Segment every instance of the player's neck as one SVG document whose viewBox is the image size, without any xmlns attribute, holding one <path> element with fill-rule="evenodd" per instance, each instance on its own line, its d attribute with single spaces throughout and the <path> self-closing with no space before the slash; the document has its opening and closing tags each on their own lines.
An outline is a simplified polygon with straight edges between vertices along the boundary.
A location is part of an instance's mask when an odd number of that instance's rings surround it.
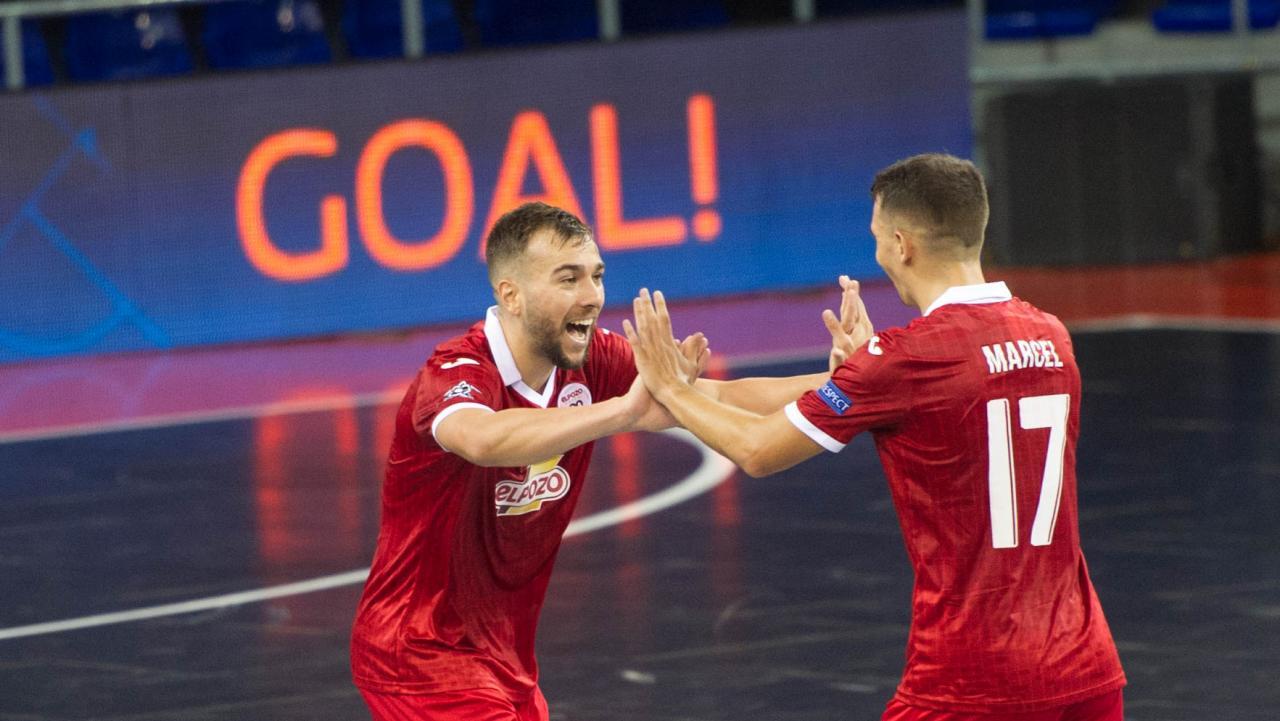
<svg viewBox="0 0 1280 721">
<path fill-rule="evenodd" d="M 541 392 L 550 378 L 554 367 L 552 362 L 536 350 L 531 338 L 524 332 L 524 328 L 518 319 L 512 318 L 505 313 L 499 311 L 498 318 L 505 338 L 523 382 L 536 392 Z"/>
<path fill-rule="evenodd" d="M 950 287 L 981 284 L 986 282 L 980 263 L 975 260 L 966 262 L 938 264 L 927 268 L 921 268 L 911 290 L 914 304 L 922 313 L 928 308 Z"/>
</svg>

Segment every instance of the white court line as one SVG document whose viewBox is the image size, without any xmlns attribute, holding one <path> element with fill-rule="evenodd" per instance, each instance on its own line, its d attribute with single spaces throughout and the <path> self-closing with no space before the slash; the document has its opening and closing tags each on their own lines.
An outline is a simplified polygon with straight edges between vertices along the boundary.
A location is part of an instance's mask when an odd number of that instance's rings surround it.
<svg viewBox="0 0 1280 721">
<path fill-rule="evenodd" d="M 127 419 L 58 425 L 19 431 L 0 431 L 0 445 L 6 444 L 48 440 L 136 430 L 145 430 L 184 425 L 227 421 L 272 416 L 374 406 L 397 403 L 403 398 L 403 389 L 359 394 L 342 394 L 310 399 L 246 405 L 212 410 L 180 412 L 150 415 Z M 828 353 L 826 346 L 806 349 L 737 356 L 727 363 L 728 368 L 736 370 L 768 365 L 808 360 L 823 357 Z"/>
<path fill-rule="evenodd" d="M 245 419 L 267 416 L 373 406 L 399 402 L 403 391 L 394 390 L 374 393 L 337 395 L 322 398 L 251 405 L 206 411 L 196 411 L 154 415 L 122 420 L 61 425 L 21 431 L 0 431 L 0 444 L 57 439 L 131 430 L 142 430 L 182 425 Z M 1122 316 L 1074 321 L 1067 324 L 1070 331 L 1077 333 L 1119 332 L 1137 330 L 1177 330 L 1280 334 L 1280 319 L 1251 319 L 1143 314 L 1132 314 Z M 823 345 L 809 348 L 738 355 L 729 360 L 726 366 L 735 370 L 816 359 L 826 356 L 828 348 Z"/>
<path fill-rule="evenodd" d="M 121 431 L 144 430 L 183 425 L 234 420 L 279 415 L 371 406 L 397 402 L 403 397 L 404 390 L 361 394 L 344 394 L 312 399 L 277 402 L 204 411 L 195 411 L 153 415 L 121 420 L 61 425 L 21 431 L 0 432 L 0 444 L 67 438 Z"/>
<path fill-rule="evenodd" d="M 51 634 L 102 626 L 232 607 L 363 583 L 367 577 L 369 568 L 356 570 L 283 585 L 182 602 L 50 622 L 0 629 L 0 640 Z M 733 463 L 705 446 L 690 433 L 682 429 L 670 429 L 662 433 L 692 445 L 701 453 L 701 462 L 691 475 L 672 486 L 628 504 L 584 517 L 570 523 L 563 535 L 567 538 L 615 525 L 663 510 L 701 494 L 730 478 L 736 468 Z"/>
<path fill-rule="evenodd" d="M 1149 314 L 1131 314 L 1106 318 L 1090 319 L 1066 323 L 1071 332 L 1093 333 L 1116 332 L 1143 330 L 1174 330 L 1280 334 L 1280 319 L 1208 317 Z"/>
<path fill-rule="evenodd" d="M 0 433 L 0 444 L 191 424 L 385 404 L 399 400 L 401 391 L 383 392 L 249 406 L 202 412 L 168 414 L 105 423 L 69 425 L 22 432 Z M 230 607 L 361 583 L 367 578 L 368 568 L 273 587 L 165 605 L 38 624 L 0 629 L 0 640 L 46 634 Z M 674 486 L 624 506 L 588 516 L 569 524 L 565 537 L 586 533 L 662 510 L 708 490 L 728 478 L 735 466 L 706 447 L 680 428 L 665 432 L 698 446 L 703 461 L 695 473 Z M 1280 333 L 1280 320 L 1189 317 L 1136 314 L 1117 317 L 1078 321 L 1068 324 L 1072 332 L 1085 333 L 1159 329 L 1203 331 Z M 732 369 L 822 357 L 826 351 L 823 347 L 796 351 L 743 356 L 728 363 Z"/>
</svg>

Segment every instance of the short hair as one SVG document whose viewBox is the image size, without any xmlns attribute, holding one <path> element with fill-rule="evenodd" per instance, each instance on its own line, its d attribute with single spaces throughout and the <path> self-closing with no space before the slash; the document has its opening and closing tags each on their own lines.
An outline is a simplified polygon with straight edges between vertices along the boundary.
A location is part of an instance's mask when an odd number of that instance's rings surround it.
<svg viewBox="0 0 1280 721">
<path fill-rule="evenodd" d="M 987 191 L 981 173 L 972 162 L 951 155 L 934 153 L 917 155 L 897 162 L 883 169 L 876 175 L 871 188 L 872 197 L 879 199 L 881 211 L 903 216 L 922 225 L 928 236 L 926 240 L 935 243 L 951 239 L 959 242 L 961 248 L 950 247 L 955 250 L 979 249 L 982 243 L 989 215 Z"/>
<path fill-rule="evenodd" d="M 528 202 L 502 215 L 489 232 L 486 242 L 485 257 L 491 283 L 496 283 L 496 273 L 501 266 L 521 255 L 534 235 L 541 230 L 550 229 L 554 237 L 561 242 L 578 244 L 592 240 L 592 232 L 584 222 L 569 212 L 542 202 Z"/>
</svg>

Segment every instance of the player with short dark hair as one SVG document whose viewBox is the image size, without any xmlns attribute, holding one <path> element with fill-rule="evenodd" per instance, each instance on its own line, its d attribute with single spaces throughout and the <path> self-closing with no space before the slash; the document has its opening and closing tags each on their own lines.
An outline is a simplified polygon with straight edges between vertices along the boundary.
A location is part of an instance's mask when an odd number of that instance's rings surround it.
<svg viewBox="0 0 1280 721">
<path fill-rule="evenodd" d="M 860 324 L 845 342 L 857 348 L 825 384 L 773 414 L 761 415 L 730 408 L 690 389 L 675 371 L 674 352 L 660 341 L 671 321 L 660 293 L 641 292 L 634 304 L 636 325 L 625 324 L 643 381 L 679 423 L 755 477 L 775 473 L 826 450 L 838 453 L 858 432 L 871 431 L 889 484 L 915 576 L 911 626 L 904 676 L 882 719 L 890 721 L 1121 721 L 1125 676 L 1081 551 L 1077 521 L 1075 451 L 1079 428 L 1080 378 L 1067 332 L 1058 319 L 1012 296 L 1003 282 L 986 284 L 979 261 L 988 212 L 985 185 L 972 162 L 932 153 L 899 161 L 878 174 L 872 187 L 875 258 L 904 300 L 924 313 L 905 327 L 874 333 Z"/>
<path fill-rule="evenodd" d="M 668 427 L 673 422 L 639 382 L 628 341 L 596 325 L 604 300 L 604 264 L 589 228 L 572 214 L 542 203 L 528 203 L 503 216 L 489 233 L 486 254 L 496 305 L 464 335 L 440 344 L 410 385 L 399 408 L 383 486 L 381 527 L 375 555 L 355 619 L 351 649 L 353 678 L 377 721 L 444 719 L 451 721 L 547 721 L 547 707 L 539 688 L 534 646 L 535 630 L 556 554 L 578 498 L 595 440 L 622 431 Z M 699 390 L 736 406 L 768 413 L 824 382 L 826 373 L 787 379 L 697 380 Z M 669 340 L 690 383 L 708 353 L 705 339 L 697 333 L 680 344 Z M 856 287 L 846 282 L 840 320 L 826 312 L 838 333 L 856 323 Z"/>
</svg>

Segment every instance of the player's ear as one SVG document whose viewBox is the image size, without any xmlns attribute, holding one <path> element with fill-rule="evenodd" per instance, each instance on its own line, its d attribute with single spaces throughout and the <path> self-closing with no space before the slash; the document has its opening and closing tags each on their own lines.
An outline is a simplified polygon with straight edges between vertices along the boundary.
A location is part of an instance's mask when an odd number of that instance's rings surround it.
<svg viewBox="0 0 1280 721">
<path fill-rule="evenodd" d="M 917 250 L 917 241 L 913 234 L 900 228 L 894 231 L 895 245 L 894 249 L 901 264 L 908 264 L 915 257 Z"/>
<path fill-rule="evenodd" d="M 503 278 L 498 281 L 494 291 L 495 297 L 499 306 L 505 312 L 513 316 L 521 316 L 523 304 L 523 296 L 518 285 L 511 278 Z"/>
</svg>

